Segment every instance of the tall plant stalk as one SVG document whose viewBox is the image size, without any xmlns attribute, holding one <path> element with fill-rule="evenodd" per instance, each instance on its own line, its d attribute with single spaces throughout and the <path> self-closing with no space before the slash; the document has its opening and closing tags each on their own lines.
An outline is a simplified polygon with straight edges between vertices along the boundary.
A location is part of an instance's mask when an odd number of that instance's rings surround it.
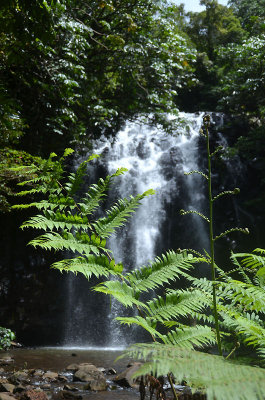
<svg viewBox="0 0 265 400">
<path fill-rule="evenodd" d="M 213 203 L 214 201 L 212 196 L 211 167 L 211 160 L 210 143 L 209 132 L 210 116 L 206 115 L 203 120 L 204 124 L 203 126 L 205 131 L 207 143 L 208 172 L 208 190 L 209 212 L 209 229 L 210 251 L 210 259 L 211 271 L 213 290 L 213 312 L 214 316 L 216 333 L 219 355 L 223 356 L 222 355 L 222 351 L 220 334 L 218 313 L 217 310 L 216 285 L 215 257 L 214 256 L 214 247 L 213 224 Z"/>
</svg>

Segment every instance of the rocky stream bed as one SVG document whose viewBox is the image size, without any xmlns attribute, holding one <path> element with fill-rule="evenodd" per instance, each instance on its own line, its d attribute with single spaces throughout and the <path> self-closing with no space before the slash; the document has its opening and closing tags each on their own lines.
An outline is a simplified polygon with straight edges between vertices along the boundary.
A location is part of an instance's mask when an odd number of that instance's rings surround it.
<svg viewBox="0 0 265 400">
<path fill-rule="evenodd" d="M 150 397 L 150 392 L 146 387 L 146 394 L 139 393 L 139 386 L 140 380 L 133 380 L 132 375 L 139 368 L 140 363 L 122 359 L 115 362 L 115 360 L 122 352 L 105 350 L 100 351 L 90 350 L 66 350 L 53 348 L 55 349 L 17 349 L 7 352 L 0 352 L 0 400 L 102 400 L 141 400 L 153 398 L 161 398 L 172 399 L 171 391 L 169 385 L 165 383 L 163 388 L 164 394 L 158 397 L 158 392 L 154 389 L 154 395 Z M 176 384 L 176 391 L 180 400 L 193 399 L 201 399 L 201 396 L 191 395 L 190 388 Z"/>
</svg>

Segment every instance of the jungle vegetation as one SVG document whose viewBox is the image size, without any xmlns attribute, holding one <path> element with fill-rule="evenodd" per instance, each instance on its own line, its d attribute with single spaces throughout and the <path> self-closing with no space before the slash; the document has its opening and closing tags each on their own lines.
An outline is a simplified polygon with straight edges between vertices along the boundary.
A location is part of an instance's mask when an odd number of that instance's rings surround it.
<svg viewBox="0 0 265 400">
<path fill-rule="evenodd" d="M 81 149 L 100 134 L 114 135 L 126 120 L 134 119 L 139 114 L 149 116 L 150 123 L 161 123 L 168 132 L 174 131 L 164 116 L 169 112 L 207 110 L 224 112 L 232 117 L 233 134 L 231 140 L 231 146 L 252 168 L 263 189 L 264 181 L 264 58 L 265 46 L 264 5 L 262 0 L 229 0 L 228 6 L 219 5 L 217 0 L 200 0 L 206 10 L 198 13 L 186 12 L 183 5 L 177 6 L 165 0 L 136 0 L 131 2 L 120 0 L 94 0 L 89 2 L 77 0 L 37 0 L 30 4 L 25 0 L 1 1 L 0 10 L 1 25 L 0 44 L 1 48 L 0 59 L 0 122 L 1 132 L 0 201 L 2 211 L 9 211 L 8 195 L 13 193 L 15 176 L 7 169 L 12 165 L 31 163 L 33 157 L 36 163 L 41 163 L 40 157 L 45 158 L 53 151 L 61 151 L 68 146 Z M 261 207 L 264 196 L 255 191 L 256 206 Z"/>
</svg>

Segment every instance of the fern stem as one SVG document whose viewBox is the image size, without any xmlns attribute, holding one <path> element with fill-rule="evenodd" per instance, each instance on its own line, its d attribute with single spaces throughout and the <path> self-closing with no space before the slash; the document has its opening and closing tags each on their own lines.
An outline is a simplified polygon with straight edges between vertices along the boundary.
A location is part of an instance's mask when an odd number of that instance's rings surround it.
<svg viewBox="0 0 265 400">
<path fill-rule="evenodd" d="M 212 196 L 211 171 L 211 156 L 210 149 L 209 130 L 208 128 L 210 120 L 210 116 L 206 115 L 204 118 L 204 126 L 206 134 L 207 144 L 208 169 L 208 189 L 209 211 L 209 230 L 210 248 L 211 270 L 213 289 L 212 295 L 213 297 L 213 314 L 214 316 L 216 333 L 219 355 L 222 356 L 222 351 L 220 335 L 219 322 L 217 309 L 216 288 L 216 275 L 215 271 L 214 250 L 213 224 L 213 200 Z"/>
<path fill-rule="evenodd" d="M 167 376 L 170 383 L 171 388 L 174 396 L 174 400 L 177 400 L 178 398 L 174 385 L 170 372 L 169 374 L 168 372 Z"/>
<path fill-rule="evenodd" d="M 167 375 L 173 394 L 174 398 L 174 400 L 178 400 L 178 397 L 175 389 L 174 384 L 172 380 L 171 374 L 169 372 Z M 137 311 L 138 309 L 139 315 L 143 318 L 145 318 L 145 316 L 143 312 L 139 306 L 137 305 L 136 304 Z M 152 338 L 153 342 L 157 342 L 155 337 L 150 332 L 150 334 Z"/>
<path fill-rule="evenodd" d="M 230 358 L 233 353 L 239 348 L 240 344 L 238 341 L 235 346 L 227 356 L 228 357 L 225 357 L 226 360 Z"/>
</svg>

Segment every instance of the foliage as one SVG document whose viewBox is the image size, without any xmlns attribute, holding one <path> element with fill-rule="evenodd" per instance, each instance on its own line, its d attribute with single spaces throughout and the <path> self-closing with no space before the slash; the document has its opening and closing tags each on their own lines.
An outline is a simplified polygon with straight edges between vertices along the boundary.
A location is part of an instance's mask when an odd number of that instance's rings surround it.
<svg viewBox="0 0 265 400">
<path fill-rule="evenodd" d="M 165 375 L 170 370 L 177 381 L 187 380 L 190 385 L 195 388 L 206 388 L 207 400 L 233 400 L 237 398 L 244 400 L 255 400 L 264 398 L 265 388 L 265 371 L 259 368 L 236 364 L 226 361 L 221 357 L 187 349 L 176 347 L 178 346 L 145 343 L 147 344 L 137 344 L 128 348 L 122 356 L 123 357 L 137 358 L 146 361 L 140 369 L 134 375 L 138 376 L 152 373 L 158 376 Z"/>
<path fill-rule="evenodd" d="M 15 338 L 15 334 L 10 329 L 2 327 L 0 327 L 0 350 L 7 350 L 12 344 L 12 342 Z"/>
<path fill-rule="evenodd" d="M 218 4 L 218 1 L 201 0 L 201 4 L 206 6 L 206 10 L 199 13 L 194 13 L 192 12 L 188 13 L 189 21 L 186 28 L 187 32 L 195 44 L 197 49 L 201 52 L 205 52 L 212 61 L 215 58 L 214 51 L 218 46 L 225 46 L 231 42 L 236 43 L 241 42 L 244 36 L 244 31 L 241 26 L 240 21 L 234 14 L 231 8 Z"/>
<path fill-rule="evenodd" d="M 0 212 L 7 212 L 11 211 L 11 206 L 10 199 L 16 194 L 17 190 L 17 183 L 29 178 L 29 172 L 28 168 L 21 168 L 17 169 L 17 167 L 26 166 L 30 166 L 33 171 L 33 164 L 41 171 L 45 161 L 39 157 L 35 157 L 24 151 L 3 147 L 5 148 L 0 149 L 0 160 L 1 158 L 0 167 Z"/>
<path fill-rule="evenodd" d="M 106 248 L 106 239 L 124 224 L 138 206 L 144 197 L 154 194 L 152 189 L 142 194 L 119 200 L 107 210 L 104 216 L 97 219 L 93 219 L 97 209 L 104 199 L 109 186 L 116 177 L 126 172 L 125 168 L 120 168 L 113 174 L 108 176 L 104 179 L 100 178 L 97 184 L 92 184 L 80 201 L 76 201 L 75 196 L 82 182 L 87 170 L 87 164 L 98 157 L 95 153 L 79 165 L 75 173 L 66 174 L 64 163 L 66 157 L 73 153 L 73 149 L 66 149 L 62 157 L 57 161 L 52 161 L 56 156 L 55 152 L 51 154 L 42 170 L 42 174 L 20 183 L 21 186 L 31 186 L 17 194 L 21 196 L 36 194 L 40 194 L 47 199 L 26 204 L 20 204 L 12 207 L 18 209 L 36 207 L 42 213 L 32 217 L 22 225 L 22 229 L 29 227 L 42 230 L 46 232 L 29 242 L 33 246 L 56 251 L 65 250 L 71 251 L 76 258 L 58 261 L 51 266 L 60 270 L 83 274 L 89 279 L 91 275 L 100 276 L 118 275 L 122 272 L 123 266 L 115 263 L 111 256 L 111 251 Z M 35 170 L 28 170 L 32 173 L 39 172 Z"/>
<path fill-rule="evenodd" d="M 248 31 L 252 35 L 256 35 L 262 33 L 264 33 L 265 29 L 264 19 L 265 15 L 264 4 L 263 0 L 252 0 L 251 2 L 246 0 L 229 0 L 229 3 L 237 16 L 240 18 L 243 28 Z"/>
<path fill-rule="evenodd" d="M 252 37 L 243 41 L 243 43 L 238 45 L 234 44 L 221 49 L 220 47 L 218 57 L 223 70 L 221 84 L 222 103 L 230 112 L 242 114 L 243 112 L 258 118 L 261 124 L 264 118 L 265 109 L 263 89 L 264 88 L 265 70 L 264 58 L 265 52 L 265 35 Z"/>
<path fill-rule="evenodd" d="M 195 52 L 187 38 L 179 29 L 177 21 L 170 17 L 164 2 L 150 0 L 131 2 L 123 0 L 103 1 L 95 0 L 88 2 L 78 0 L 48 1 L 41 0 L 31 5 L 27 0 L 4 2 L 0 8 L 0 16 L 3 23 L 0 39 L 1 47 L 1 95 L 5 100 L 1 115 L 1 123 L 8 132 L 5 136 L 24 134 L 21 143 L 24 149 L 34 154 L 47 156 L 53 147 L 59 150 L 71 143 L 89 142 L 90 138 L 101 133 L 108 134 L 117 130 L 126 119 L 134 117 L 140 113 L 153 113 L 153 121 L 167 124 L 165 113 L 176 108 L 173 102 L 178 88 L 186 84 L 192 79 L 193 63 Z M 21 26 L 25 27 L 21 33 Z"/>
</svg>

